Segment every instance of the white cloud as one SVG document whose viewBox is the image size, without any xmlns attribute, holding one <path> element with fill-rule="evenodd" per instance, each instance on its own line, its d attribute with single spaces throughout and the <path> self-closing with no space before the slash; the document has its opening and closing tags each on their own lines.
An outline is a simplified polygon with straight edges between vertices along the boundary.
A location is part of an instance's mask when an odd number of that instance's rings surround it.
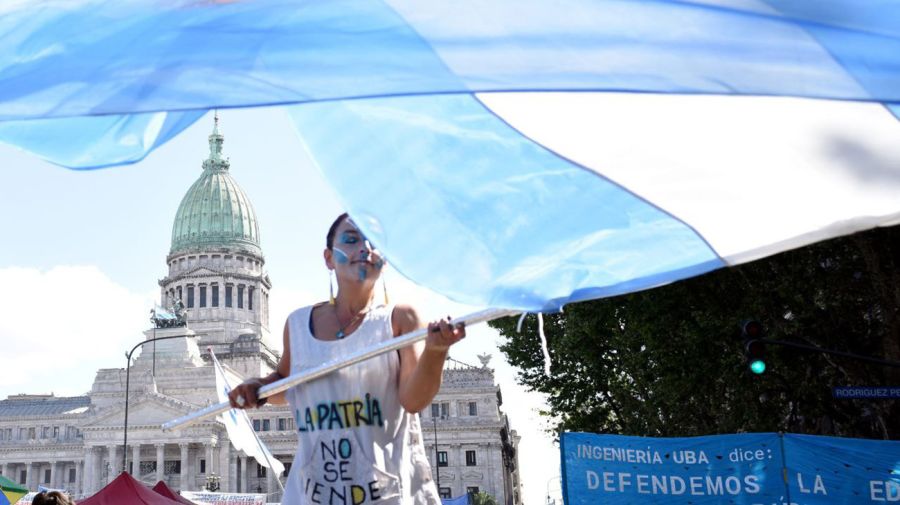
<svg viewBox="0 0 900 505">
<path fill-rule="evenodd" d="M 79 395 L 89 391 L 98 368 L 125 367 L 124 353 L 143 338 L 142 332 L 150 325 L 147 318 L 157 293 L 134 293 L 117 284 L 95 266 L 57 266 L 45 271 L 32 268 L 0 268 L 0 338 L 4 351 L 3 380 L 0 384 L 0 397 L 20 393 L 40 394 L 52 392 L 58 396 Z"/>
</svg>

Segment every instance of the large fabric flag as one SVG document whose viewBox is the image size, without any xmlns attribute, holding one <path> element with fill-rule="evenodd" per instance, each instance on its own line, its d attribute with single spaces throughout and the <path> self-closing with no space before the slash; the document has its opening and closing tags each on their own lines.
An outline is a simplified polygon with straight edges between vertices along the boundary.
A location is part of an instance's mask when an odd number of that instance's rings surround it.
<svg viewBox="0 0 900 505">
<path fill-rule="evenodd" d="M 17 483 L 16 483 L 2 475 L 0 475 L 0 505 L 13 505 L 29 492 L 27 488 Z"/>
<path fill-rule="evenodd" d="M 284 465 L 272 455 L 268 449 L 256 435 L 249 418 L 244 410 L 232 409 L 218 417 L 225 425 L 231 444 L 238 450 L 254 458 L 260 465 L 271 469 L 277 477 L 284 472 Z M 227 378 L 226 373 L 210 349 L 215 369 L 218 398 L 219 402 L 228 402 L 228 394 L 232 389 Z"/>
<path fill-rule="evenodd" d="M 233 2 L 124 0 L 19 0 L 0 7 L 0 139 L 70 168 L 88 169 L 138 161 L 213 108 L 288 105 L 302 142 L 363 230 L 406 277 L 464 303 L 528 310 L 554 310 L 569 302 L 644 289 L 831 237 L 900 221 L 900 121 L 900 0 L 563 0 L 462 0 L 450 3 L 415 0 L 248 0 Z"/>
</svg>

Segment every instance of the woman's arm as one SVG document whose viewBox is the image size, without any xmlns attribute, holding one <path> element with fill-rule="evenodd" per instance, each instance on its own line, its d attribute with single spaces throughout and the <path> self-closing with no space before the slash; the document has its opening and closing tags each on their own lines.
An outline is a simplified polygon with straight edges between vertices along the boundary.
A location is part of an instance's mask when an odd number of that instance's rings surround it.
<svg viewBox="0 0 900 505">
<path fill-rule="evenodd" d="M 261 377 L 249 379 L 234 388 L 228 395 L 232 408 L 256 408 L 267 402 L 278 405 L 285 404 L 286 400 L 283 391 L 267 398 L 261 402 L 257 397 L 258 388 L 281 379 L 290 375 L 290 343 L 288 322 L 286 320 L 283 332 L 283 352 L 274 372 L 265 377 Z M 243 402 L 238 401 L 238 397 L 242 398 Z"/>
<path fill-rule="evenodd" d="M 405 410 L 412 413 L 419 412 L 429 405 L 440 388 L 444 363 L 450 346 L 465 337 L 465 328 L 461 326 L 452 327 L 446 319 L 428 325 L 428 335 L 424 343 L 420 342 L 400 349 L 399 401 Z M 392 318 L 394 335 L 399 336 L 424 327 L 415 309 L 407 305 L 399 305 L 394 308 Z"/>
</svg>

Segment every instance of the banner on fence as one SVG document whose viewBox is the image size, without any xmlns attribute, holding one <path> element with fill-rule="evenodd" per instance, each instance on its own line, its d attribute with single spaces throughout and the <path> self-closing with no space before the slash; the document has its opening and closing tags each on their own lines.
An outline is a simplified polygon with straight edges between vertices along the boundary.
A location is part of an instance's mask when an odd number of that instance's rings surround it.
<svg viewBox="0 0 900 505">
<path fill-rule="evenodd" d="M 672 503 L 759 505 L 783 504 L 812 505 L 836 503 L 900 503 L 900 442 L 866 440 L 768 433 L 725 435 L 683 438 L 653 438 L 581 433 L 564 433 L 561 440 L 563 487 L 566 505 L 650 503 L 667 504 Z"/>
<path fill-rule="evenodd" d="M 900 442 L 827 437 L 804 435 L 784 435 L 784 450 L 786 457 L 786 472 L 790 495 L 794 501 L 804 504 L 865 503 L 889 503 L 900 504 Z"/>
<path fill-rule="evenodd" d="M 215 505 L 266 505 L 266 494 L 230 493 L 206 492 L 197 492 L 181 491 L 181 496 L 191 501 L 204 504 Z"/>
</svg>

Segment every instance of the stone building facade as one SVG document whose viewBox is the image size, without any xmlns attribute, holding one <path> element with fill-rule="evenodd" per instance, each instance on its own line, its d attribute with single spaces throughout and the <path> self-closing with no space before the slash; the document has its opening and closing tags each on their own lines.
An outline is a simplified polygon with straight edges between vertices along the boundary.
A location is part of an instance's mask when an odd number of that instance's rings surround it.
<svg viewBox="0 0 900 505">
<path fill-rule="evenodd" d="M 494 380 L 493 370 L 488 367 L 489 356 L 481 356 L 482 365 L 477 367 L 449 359 L 444 369 L 442 387 L 429 408 L 420 413 L 424 439 L 441 496 L 445 498 L 455 497 L 470 493 L 486 492 L 496 498 L 498 503 L 504 505 L 518 505 L 522 503 L 517 454 L 519 437 L 514 430 L 510 430 L 508 418 L 500 409 L 502 402 L 501 390 Z"/>
<path fill-rule="evenodd" d="M 174 432 L 162 432 L 160 424 L 208 405 L 216 398 L 215 375 L 210 356 L 211 349 L 225 369 L 238 377 L 263 376 L 271 372 L 279 359 L 278 351 L 268 347 L 270 278 L 266 274 L 257 218 L 249 199 L 230 175 L 230 162 L 222 156 L 223 137 L 218 130 L 218 119 L 209 140 L 210 156 L 203 162 L 201 175 L 184 196 L 174 219 L 167 275 L 159 281 L 161 305 L 167 307 L 180 298 L 186 307 L 190 327 L 146 330 L 146 340 L 171 337 L 141 346 L 128 368 L 98 369 L 91 389 L 85 396 L 17 395 L 0 401 L 0 473 L 35 490 L 39 485 L 66 489 L 79 498 L 96 492 L 125 470 L 148 485 L 163 480 L 173 489 L 198 490 L 212 486 L 224 492 L 267 492 L 269 502 L 280 502 L 281 490 L 272 473 L 232 447 L 223 424 L 213 418 Z M 441 467 L 441 473 L 455 497 L 469 483 L 495 495 L 501 503 L 519 503 L 514 451 L 517 440 L 497 408 L 499 393 L 488 368 L 447 370 L 439 401 L 457 403 L 470 393 L 484 413 L 476 417 L 456 419 L 455 414 L 438 423 L 438 447 L 459 448 L 451 458 L 463 457 L 456 454 L 476 446 L 480 464 L 471 468 Z M 287 407 L 266 406 L 248 413 L 262 440 L 289 471 L 296 445 L 295 422 Z M 467 394 L 463 383 L 474 387 Z"/>
</svg>

